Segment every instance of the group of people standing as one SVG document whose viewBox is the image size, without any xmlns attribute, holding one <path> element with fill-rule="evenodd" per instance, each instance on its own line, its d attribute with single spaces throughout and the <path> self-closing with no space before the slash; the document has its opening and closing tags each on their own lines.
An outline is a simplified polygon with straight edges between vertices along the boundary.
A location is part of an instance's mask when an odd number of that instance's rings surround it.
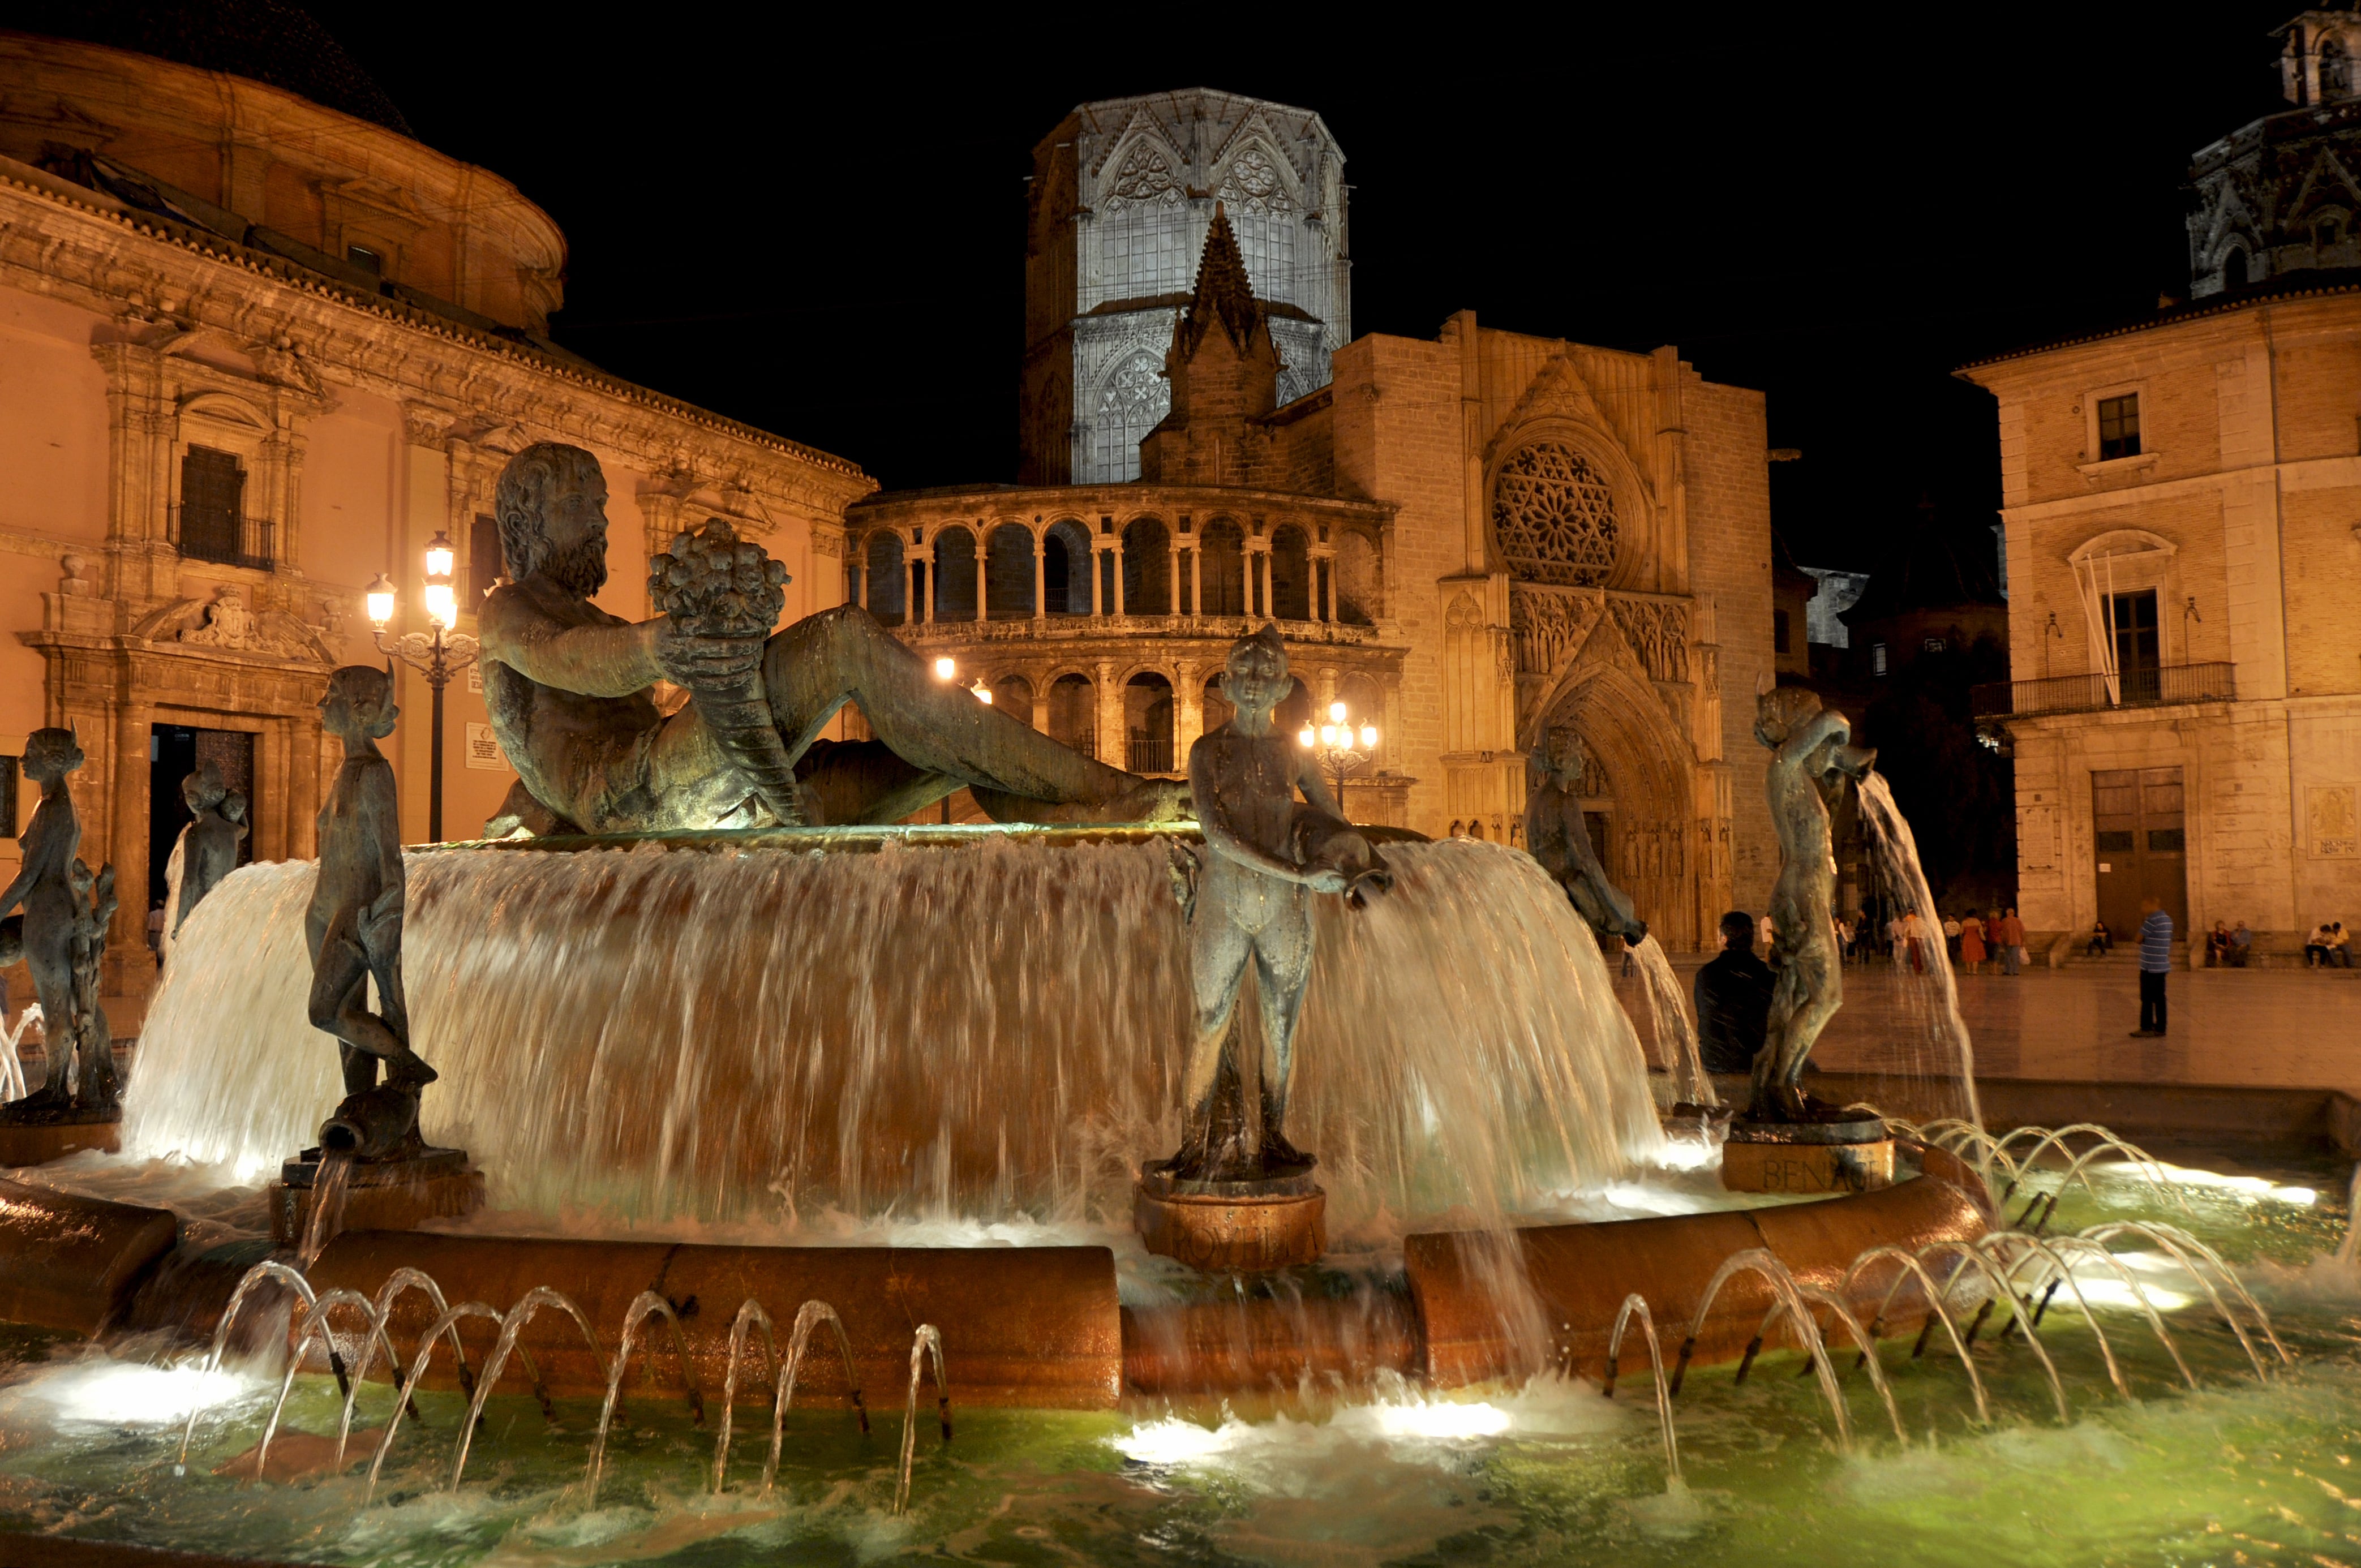
<svg viewBox="0 0 2361 1568">
<path fill-rule="evenodd" d="M 2014 908 L 1944 916 L 1937 928 L 1912 909 L 1899 910 L 1880 927 L 1864 909 L 1837 916 L 1838 934 L 1846 960 L 1864 966 L 1877 956 L 1889 957 L 1897 967 L 1907 963 L 1914 972 L 1925 973 L 1928 967 L 1928 946 L 1939 937 L 1955 969 L 1980 975 L 1986 961 L 1998 965 L 1996 972 L 2016 975 L 2026 957 L 2025 929 Z"/>
</svg>

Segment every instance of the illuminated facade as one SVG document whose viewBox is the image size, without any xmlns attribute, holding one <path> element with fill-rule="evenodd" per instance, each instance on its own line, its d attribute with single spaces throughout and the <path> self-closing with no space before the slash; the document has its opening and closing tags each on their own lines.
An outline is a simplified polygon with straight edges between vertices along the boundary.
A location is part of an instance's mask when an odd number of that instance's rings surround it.
<svg viewBox="0 0 2361 1568">
<path fill-rule="evenodd" d="M 338 762 L 314 711 L 328 668 L 376 661 L 361 591 L 381 571 L 401 588 L 396 632 L 417 628 L 423 547 L 439 531 L 458 547 L 463 605 L 500 573 L 491 490 L 506 457 L 534 440 L 567 440 L 598 452 L 610 487 L 608 609 L 644 616 L 644 559 L 686 521 L 725 515 L 790 565 L 789 618 L 835 604 L 842 509 L 872 485 L 853 465 L 605 376 L 541 335 L 561 296 L 564 236 L 513 185 L 378 124 L 269 84 L 88 43 L 0 33 L 0 797 L 13 794 L 16 817 L 0 840 L 0 881 L 11 874 L 33 793 L 6 787 L 29 730 L 73 724 L 90 760 L 71 779 L 87 861 L 117 865 L 123 900 L 107 955 L 111 1016 L 130 1026 L 153 978 L 143 922 L 183 811 L 178 784 L 200 757 L 250 796 L 251 853 L 266 861 L 309 856 L 324 782 Z M 491 814 L 515 778 L 489 739 L 479 687 L 461 679 L 448 692 L 445 822 L 463 835 Z M 396 694 L 404 717 L 388 750 L 401 776 L 405 836 L 425 838 L 429 692 L 405 667 Z"/>
<path fill-rule="evenodd" d="M 1165 411 L 1136 438 L 1136 481 L 943 488 L 870 496 L 847 512 L 847 589 L 912 644 L 1058 739 L 1141 772 L 1178 773 L 1197 737 L 1226 718 L 1215 683 L 1231 641 L 1266 618 L 1279 621 L 1301 689 L 1284 723 L 1335 700 L 1381 732 L 1373 771 L 1347 784 L 1343 805 L 1354 819 L 1519 841 L 1528 751 L 1544 725 L 1572 727 L 1590 746 L 1584 809 L 1602 861 L 1671 948 L 1700 946 L 1728 907 L 1762 908 L 1775 868 L 1763 789 L 1763 750 L 1751 739 L 1754 681 L 1772 668 L 1773 569 L 1763 396 L 1705 381 L 1669 347 L 1636 355 L 1484 328 L 1462 312 L 1431 341 L 1370 334 L 1334 349 L 1330 384 L 1289 397 L 1285 313 L 1267 305 L 1223 200 L 1152 358 Z"/>
</svg>

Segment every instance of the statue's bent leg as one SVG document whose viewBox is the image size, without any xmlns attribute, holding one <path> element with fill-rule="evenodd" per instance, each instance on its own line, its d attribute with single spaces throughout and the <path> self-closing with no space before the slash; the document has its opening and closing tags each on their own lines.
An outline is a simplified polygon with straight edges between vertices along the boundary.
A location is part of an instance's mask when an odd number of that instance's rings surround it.
<svg viewBox="0 0 2361 1568">
<path fill-rule="evenodd" d="M 772 636 L 766 651 L 763 674 L 774 718 L 792 757 L 799 757 L 847 701 L 858 700 L 877 739 L 908 764 L 986 792 L 1054 803 L 1093 803 L 1117 800 L 1143 781 L 1078 753 L 976 698 L 966 688 L 935 679 L 922 660 L 858 607 L 843 606 L 807 618 Z"/>
<path fill-rule="evenodd" d="M 1241 982 L 1253 948 L 1253 937 L 1228 918 L 1216 901 L 1202 901 L 1191 926 L 1191 976 L 1193 1031 L 1184 1065 L 1182 1086 L 1183 1133 L 1179 1163 L 1184 1170 L 1200 1170 L 1212 1159 L 1211 1139 L 1214 1092 Z"/>
<path fill-rule="evenodd" d="M 1779 1058 L 1776 1064 L 1777 1088 L 1800 1096 L 1802 1072 L 1818 1036 L 1835 1015 L 1841 1003 L 1841 972 L 1832 951 L 1815 951 L 1798 956 L 1793 969 L 1800 993 L 1779 1044 Z"/>
<path fill-rule="evenodd" d="M 311 1025 L 341 1039 L 348 1047 L 388 1061 L 410 1055 L 407 1047 L 381 1019 L 366 1011 L 367 985 L 372 967 L 354 928 L 354 917 L 347 912 L 334 916 L 318 949 L 308 1008 Z"/>
<path fill-rule="evenodd" d="M 46 1061 L 46 1080 L 38 1093 L 45 1099 L 63 1101 L 69 1094 L 70 1067 L 73 1053 L 71 1027 L 73 1013 L 71 959 L 62 953 L 45 954 L 37 950 L 25 954 L 34 980 L 37 995 L 42 1008 Z"/>
<path fill-rule="evenodd" d="M 1254 938 L 1263 1047 L 1261 1087 L 1262 1149 L 1266 1165 L 1291 1163 L 1301 1157 L 1283 1135 L 1291 1088 L 1294 1038 L 1299 1024 L 1313 952 L 1308 894 L 1295 887 L 1282 910 Z"/>
</svg>

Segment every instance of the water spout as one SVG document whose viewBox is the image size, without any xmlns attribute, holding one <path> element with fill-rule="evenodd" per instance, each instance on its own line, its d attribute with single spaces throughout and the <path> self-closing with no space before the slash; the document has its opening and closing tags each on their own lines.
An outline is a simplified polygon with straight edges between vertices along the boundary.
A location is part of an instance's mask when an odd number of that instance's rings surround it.
<svg viewBox="0 0 2361 1568">
<path fill-rule="evenodd" d="M 1642 976 L 1657 1049 L 1673 1079 L 1678 1102 L 1707 1108 L 1719 1106 L 1718 1095 L 1702 1062 L 1697 1034 L 1681 985 L 1660 943 L 1651 933 L 1631 952 Z"/>
<path fill-rule="evenodd" d="M 910 1355 L 909 1377 L 894 1508 L 897 1516 L 907 1512 L 915 1449 L 915 1428 L 917 1396 L 923 1370 L 930 1358 L 936 1391 L 942 1442 L 948 1442 L 953 1434 L 940 1335 L 932 1324 L 922 1324 L 916 1330 Z"/>
<path fill-rule="evenodd" d="M 1932 935 L 1924 941 L 1925 971 L 1920 975 L 1896 953 L 1896 973 L 1906 979 L 1903 989 L 1916 1025 L 1910 1075 L 1926 1080 L 1956 1081 L 1962 1098 L 1965 1119 L 1980 1127 L 1983 1122 L 1975 1083 L 1972 1042 L 1958 1004 L 1957 990 L 1934 899 L 1924 872 L 1911 828 L 1894 801 L 1884 775 L 1872 771 L 1860 779 L 1857 795 L 1873 868 L 1899 908 L 1915 910 Z"/>
</svg>

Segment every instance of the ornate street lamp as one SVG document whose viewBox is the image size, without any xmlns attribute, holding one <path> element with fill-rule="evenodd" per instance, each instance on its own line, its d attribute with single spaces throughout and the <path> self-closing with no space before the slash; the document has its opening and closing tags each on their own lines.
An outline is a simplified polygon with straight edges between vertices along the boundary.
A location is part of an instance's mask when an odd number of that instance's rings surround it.
<svg viewBox="0 0 2361 1568">
<path fill-rule="evenodd" d="M 1313 753 L 1319 766 L 1332 780 L 1339 813 L 1344 811 L 1344 787 L 1345 779 L 1373 764 L 1380 733 L 1373 723 L 1363 722 L 1356 729 L 1348 720 L 1347 705 L 1341 701 L 1332 702 L 1328 711 L 1329 722 L 1315 727 L 1308 722 L 1297 737 L 1301 745 Z"/>
<path fill-rule="evenodd" d="M 444 710 L 445 687 L 454 676 L 479 660 L 478 640 L 455 631 L 457 613 L 454 571 L 456 554 L 447 536 L 440 530 L 425 548 L 423 603 L 432 632 L 408 632 L 389 643 L 385 634 L 395 607 L 396 589 L 380 573 L 366 591 L 367 609 L 377 647 L 389 656 L 398 658 L 425 677 L 432 690 L 429 840 L 443 841 Z"/>
</svg>

